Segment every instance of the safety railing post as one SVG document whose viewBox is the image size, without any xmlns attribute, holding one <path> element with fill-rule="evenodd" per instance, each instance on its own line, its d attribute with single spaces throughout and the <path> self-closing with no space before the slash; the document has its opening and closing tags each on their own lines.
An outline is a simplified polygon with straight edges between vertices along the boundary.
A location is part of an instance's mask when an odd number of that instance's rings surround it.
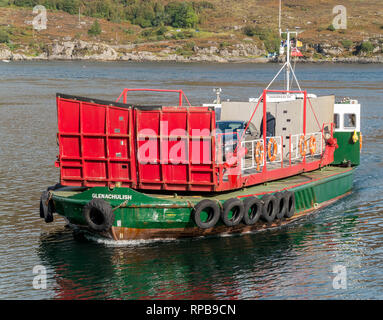
<svg viewBox="0 0 383 320">
<path fill-rule="evenodd" d="M 283 141 L 283 136 L 281 136 L 281 168 L 285 167 L 284 166 L 283 163 L 284 159 L 283 152 L 284 154 Z"/>
<path fill-rule="evenodd" d="M 183 92 L 184 91 L 180 90 L 179 95 L 179 107 L 182 107 L 182 98 Z"/>
<path fill-rule="evenodd" d="M 291 168 L 291 164 L 292 158 L 291 160 L 292 153 L 291 155 L 292 151 L 292 144 L 291 139 L 292 141 L 292 136 L 290 133 L 289 140 L 289 165 Z"/>
<path fill-rule="evenodd" d="M 304 93 L 304 97 L 303 114 L 303 126 L 304 146 L 307 144 L 305 144 L 306 140 L 306 120 L 307 98 L 307 92 L 305 89 Z M 306 149 L 303 158 L 303 165 L 307 164 L 306 163 L 306 151 L 307 151 Z"/>
<path fill-rule="evenodd" d="M 264 147 L 265 156 L 264 157 L 264 165 L 263 172 L 266 172 L 267 170 L 266 164 L 267 162 L 267 141 L 266 136 L 267 130 L 266 125 L 267 127 L 267 118 L 266 120 L 267 113 L 267 109 L 266 100 L 267 92 L 265 89 L 263 92 L 263 131 Z"/>
</svg>

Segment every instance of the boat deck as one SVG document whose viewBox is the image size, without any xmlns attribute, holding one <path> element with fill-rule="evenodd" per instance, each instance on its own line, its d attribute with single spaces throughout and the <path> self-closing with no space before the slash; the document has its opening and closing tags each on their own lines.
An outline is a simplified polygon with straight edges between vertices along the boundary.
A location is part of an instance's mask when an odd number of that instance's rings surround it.
<svg viewBox="0 0 383 320">
<path fill-rule="evenodd" d="M 216 194 L 180 195 L 182 194 L 177 195 L 178 200 L 182 199 L 192 201 L 192 202 L 199 201 L 203 198 L 213 198 L 219 200 L 225 200 L 229 198 L 237 197 L 239 198 L 250 195 L 260 196 L 268 193 L 272 193 L 301 186 L 313 182 L 317 181 L 350 171 L 352 168 L 329 166 L 318 170 L 297 175 L 279 180 L 273 181 L 258 185 L 241 189 L 235 191 Z M 152 197 L 174 199 L 174 195 L 167 194 L 167 195 L 156 193 L 145 193 Z"/>
<path fill-rule="evenodd" d="M 318 170 L 301 174 L 294 176 L 253 186 L 229 192 L 221 193 L 195 193 L 191 194 L 185 193 L 158 193 L 158 191 L 152 192 L 145 191 L 140 193 L 153 198 L 164 199 L 171 201 L 178 201 L 183 200 L 195 203 L 207 198 L 223 201 L 235 197 L 242 198 L 250 195 L 261 196 L 268 193 L 273 193 L 302 186 L 308 183 L 311 183 L 316 181 L 320 182 L 322 179 L 348 172 L 354 168 L 350 168 L 329 166 Z M 85 191 L 83 190 L 70 190 L 57 190 L 53 192 L 56 196 L 63 197 L 70 197 Z"/>
</svg>

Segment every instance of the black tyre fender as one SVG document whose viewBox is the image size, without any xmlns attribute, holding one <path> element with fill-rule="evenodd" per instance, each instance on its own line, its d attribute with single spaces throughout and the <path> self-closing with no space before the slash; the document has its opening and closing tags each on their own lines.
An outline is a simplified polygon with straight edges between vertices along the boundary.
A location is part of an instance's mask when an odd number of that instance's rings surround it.
<svg viewBox="0 0 383 320">
<path fill-rule="evenodd" d="M 277 211 L 276 216 L 277 219 L 282 219 L 285 215 L 287 211 L 287 200 L 286 193 L 284 192 L 278 192 L 273 195 L 276 197 L 277 202 L 277 206 L 276 211 Z"/>
<path fill-rule="evenodd" d="M 221 218 L 225 225 L 230 227 L 238 225 L 242 220 L 244 215 L 244 205 L 242 201 L 237 198 L 231 198 L 227 200 L 226 200 L 223 205 L 223 209 L 221 213 Z M 232 213 L 231 217 L 229 218 L 230 213 Z"/>
<path fill-rule="evenodd" d="M 243 222 L 247 225 L 252 225 L 259 221 L 260 216 L 261 217 L 263 205 L 261 200 L 256 197 L 251 196 L 253 197 L 248 197 L 243 200 L 244 208 Z"/>
<path fill-rule="evenodd" d="M 91 229 L 98 232 L 105 231 L 111 228 L 114 222 L 115 216 L 112 209 L 111 205 L 103 199 L 93 199 L 83 207 L 83 216 L 89 227 Z"/>
<path fill-rule="evenodd" d="M 45 191 L 41 194 L 40 201 L 40 209 L 39 207 L 40 218 L 44 218 L 45 216 L 45 212 L 47 208 L 46 202 L 48 198 L 47 193 L 49 196 L 49 192 Z"/>
<path fill-rule="evenodd" d="M 273 221 L 275 219 L 277 211 L 277 200 L 275 196 L 267 194 L 268 195 L 263 196 L 262 199 L 263 204 L 262 209 L 262 216 L 261 214 L 262 219 L 269 223 Z"/>
<path fill-rule="evenodd" d="M 285 215 L 286 218 L 290 218 L 294 215 L 295 211 L 295 193 L 291 191 L 286 191 L 285 194 L 286 201 L 286 205 L 287 209 Z"/>
<path fill-rule="evenodd" d="M 214 227 L 218 221 L 220 216 L 220 207 L 215 201 L 207 199 L 203 199 L 205 200 L 200 201 L 194 208 L 192 212 L 192 218 L 194 222 L 199 228 L 204 229 L 208 229 Z M 206 221 L 202 221 L 201 214 L 204 212 L 208 214 L 207 220 Z"/>
<path fill-rule="evenodd" d="M 47 191 L 53 191 L 63 187 L 61 184 L 62 183 L 58 183 L 54 185 L 47 188 Z"/>
<path fill-rule="evenodd" d="M 40 201 L 40 217 L 43 218 L 46 223 L 48 223 L 53 222 L 54 218 L 53 219 L 53 214 L 55 210 L 54 204 L 52 199 L 50 199 L 50 193 L 49 191 L 45 191 L 41 194 Z"/>
</svg>

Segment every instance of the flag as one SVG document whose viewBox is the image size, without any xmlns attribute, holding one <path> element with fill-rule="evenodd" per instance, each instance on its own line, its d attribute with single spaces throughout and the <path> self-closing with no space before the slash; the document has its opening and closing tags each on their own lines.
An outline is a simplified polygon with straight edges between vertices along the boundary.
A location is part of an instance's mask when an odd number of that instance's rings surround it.
<svg viewBox="0 0 383 320">
<path fill-rule="evenodd" d="M 291 55 L 291 56 L 296 57 L 303 57 L 303 54 L 296 48 L 292 48 Z"/>
</svg>

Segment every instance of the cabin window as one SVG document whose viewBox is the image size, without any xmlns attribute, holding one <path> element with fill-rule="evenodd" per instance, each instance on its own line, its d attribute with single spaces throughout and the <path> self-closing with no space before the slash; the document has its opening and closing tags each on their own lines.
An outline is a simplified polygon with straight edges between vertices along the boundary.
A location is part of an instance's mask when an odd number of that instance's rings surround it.
<svg viewBox="0 0 383 320">
<path fill-rule="evenodd" d="M 334 114 L 334 121 L 335 129 L 339 129 L 340 127 L 340 119 L 339 114 Z"/>
<path fill-rule="evenodd" d="M 356 114 L 344 114 L 344 128 L 356 128 Z"/>
</svg>

